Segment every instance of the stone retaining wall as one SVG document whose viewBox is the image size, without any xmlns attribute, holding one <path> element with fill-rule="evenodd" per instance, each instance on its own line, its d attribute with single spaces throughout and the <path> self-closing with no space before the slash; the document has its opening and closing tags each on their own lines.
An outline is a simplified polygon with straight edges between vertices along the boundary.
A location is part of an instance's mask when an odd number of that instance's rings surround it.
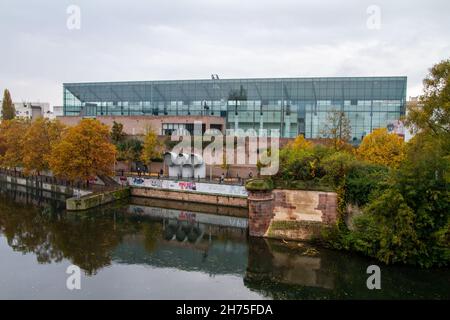
<svg viewBox="0 0 450 320">
<path fill-rule="evenodd" d="M 309 191 L 301 190 L 281 190 L 277 189 L 273 190 L 274 200 L 274 220 L 305 221 L 314 221 L 329 224 L 336 222 L 337 194 L 332 192 Z"/>
<path fill-rule="evenodd" d="M 250 235 L 254 236 L 298 240 L 310 240 L 321 236 L 322 229 L 332 225 L 336 222 L 337 214 L 337 194 L 332 192 L 276 189 L 272 191 L 249 191 L 248 201 L 249 203 L 249 229 Z"/>
<path fill-rule="evenodd" d="M 230 206 L 234 207 L 247 208 L 247 197 L 230 196 L 211 194 L 207 194 L 196 192 L 197 193 L 186 191 L 176 190 L 176 191 L 164 189 L 131 187 L 131 196 L 152 198 L 185 202 L 192 202 L 210 204 L 222 206 Z"/>
<path fill-rule="evenodd" d="M 121 189 L 110 191 L 95 193 L 84 196 L 79 198 L 77 197 L 71 198 L 66 200 L 66 209 L 69 211 L 81 211 L 90 209 L 122 199 L 128 198 L 130 195 L 130 191 L 128 187 Z"/>
</svg>

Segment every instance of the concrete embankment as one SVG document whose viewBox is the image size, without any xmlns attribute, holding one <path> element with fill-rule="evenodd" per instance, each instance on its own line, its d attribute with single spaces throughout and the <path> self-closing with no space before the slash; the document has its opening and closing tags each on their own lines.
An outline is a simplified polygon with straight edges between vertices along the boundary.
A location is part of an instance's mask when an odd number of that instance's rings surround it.
<svg viewBox="0 0 450 320">
<path fill-rule="evenodd" d="M 248 218 L 248 208 L 244 208 L 228 206 L 222 206 L 214 204 L 199 203 L 178 201 L 167 201 L 167 199 L 162 199 L 142 197 L 130 197 L 130 204 L 135 205 L 141 206 L 162 208 L 167 209 L 178 210 L 182 212 L 199 212 L 207 214 L 222 216 L 231 216 L 235 217 Z"/>
<path fill-rule="evenodd" d="M 242 208 L 247 208 L 247 193 L 244 186 L 240 185 L 235 185 L 219 184 L 207 182 L 174 180 L 158 179 L 143 177 L 115 177 L 120 184 L 126 182 L 131 188 L 131 195 L 137 197 L 141 197 L 157 199 L 170 200 L 180 202 L 199 203 L 204 204 Z"/>
<path fill-rule="evenodd" d="M 66 200 L 66 209 L 69 211 L 80 211 L 87 210 L 93 208 L 113 202 L 119 200 L 128 198 L 130 195 L 130 188 L 121 188 L 114 190 L 110 191 L 98 192 L 80 197 L 76 197 L 70 198 Z"/>
<path fill-rule="evenodd" d="M 78 195 L 83 196 L 92 193 L 92 191 L 75 188 L 68 185 L 63 185 L 55 183 L 48 181 L 45 177 L 41 177 L 29 176 L 31 177 L 22 176 L 18 177 L 3 173 L 0 173 L 0 181 L 6 183 L 13 185 L 17 185 L 22 186 L 28 188 L 44 190 L 49 192 L 61 194 L 68 196 Z"/>
<path fill-rule="evenodd" d="M 187 202 L 200 203 L 221 206 L 228 206 L 242 208 L 247 208 L 247 197 L 241 196 L 235 196 L 203 193 L 178 190 L 170 190 L 164 189 L 148 188 L 132 187 L 131 192 L 131 196 L 161 199 L 174 201 Z"/>
</svg>

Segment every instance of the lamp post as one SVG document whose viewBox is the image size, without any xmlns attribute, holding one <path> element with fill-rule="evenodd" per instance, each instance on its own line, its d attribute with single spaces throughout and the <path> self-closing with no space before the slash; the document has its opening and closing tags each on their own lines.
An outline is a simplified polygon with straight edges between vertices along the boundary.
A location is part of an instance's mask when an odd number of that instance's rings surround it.
<svg viewBox="0 0 450 320">
<path fill-rule="evenodd" d="M 211 162 L 210 169 L 210 181 L 212 181 L 212 177 L 213 167 L 215 163 L 214 161 L 212 164 Z"/>
</svg>

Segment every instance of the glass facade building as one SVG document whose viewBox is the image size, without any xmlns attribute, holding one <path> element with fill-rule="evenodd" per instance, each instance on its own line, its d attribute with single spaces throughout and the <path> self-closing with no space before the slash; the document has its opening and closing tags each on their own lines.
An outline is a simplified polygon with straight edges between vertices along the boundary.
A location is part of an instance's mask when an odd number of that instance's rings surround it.
<svg viewBox="0 0 450 320">
<path fill-rule="evenodd" d="M 226 118 L 227 129 L 279 129 L 281 137 L 294 137 L 302 133 L 306 138 L 319 138 L 328 113 L 333 110 L 342 110 L 350 120 L 352 131 L 352 140 L 357 141 L 377 127 L 386 127 L 389 122 L 398 119 L 405 113 L 407 77 L 337 77 L 335 78 L 279 78 L 257 79 L 223 79 L 121 82 L 77 83 L 64 83 L 64 116 L 105 116 L 109 115 L 120 116 L 214 116 Z"/>
</svg>

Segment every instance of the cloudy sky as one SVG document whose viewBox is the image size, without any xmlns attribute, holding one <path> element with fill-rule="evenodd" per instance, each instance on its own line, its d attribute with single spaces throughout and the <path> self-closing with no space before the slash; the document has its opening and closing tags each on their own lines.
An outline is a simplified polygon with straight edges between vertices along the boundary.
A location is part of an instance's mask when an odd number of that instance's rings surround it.
<svg viewBox="0 0 450 320">
<path fill-rule="evenodd" d="M 69 82 L 209 78 L 211 73 L 219 74 L 220 78 L 255 77 L 350 76 L 403 75 L 408 77 L 408 97 L 421 93 L 421 81 L 431 65 L 450 56 L 450 0 L 402 1 L 328 0 L 324 1 L 276 0 L 129 0 L 125 1 L 99 0 L 0 0 L 0 89 L 9 88 L 14 101 L 43 101 L 62 106 L 62 82 Z M 80 8 L 80 29 L 73 29 L 75 16 L 66 11 L 71 4 Z M 371 5 L 377 5 L 380 16 Z"/>
</svg>

